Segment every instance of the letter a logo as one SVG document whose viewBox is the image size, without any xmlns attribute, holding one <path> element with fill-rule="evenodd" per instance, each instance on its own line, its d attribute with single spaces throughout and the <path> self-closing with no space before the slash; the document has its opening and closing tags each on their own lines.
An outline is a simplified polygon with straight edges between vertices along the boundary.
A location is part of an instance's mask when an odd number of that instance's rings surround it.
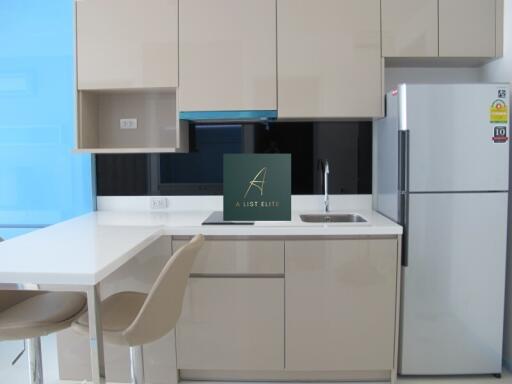
<svg viewBox="0 0 512 384">
<path fill-rule="evenodd" d="M 245 199 L 249 192 L 253 187 L 258 189 L 260 192 L 260 196 L 263 196 L 265 180 L 266 179 L 267 167 L 265 167 L 261 169 L 251 181 L 249 181 L 249 185 L 244 195 L 244 199 Z"/>
</svg>

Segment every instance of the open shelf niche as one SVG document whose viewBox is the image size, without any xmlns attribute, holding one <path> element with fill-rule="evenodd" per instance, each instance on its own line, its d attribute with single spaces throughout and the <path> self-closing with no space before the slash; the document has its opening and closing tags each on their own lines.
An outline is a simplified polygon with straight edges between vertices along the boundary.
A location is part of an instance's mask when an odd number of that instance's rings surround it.
<svg viewBox="0 0 512 384">
<path fill-rule="evenodd" d="M 188 127 L 186 121 L 178 121 L 176 89 L 165 89 L 113 90 L 79 90 L 77 98 L 78 106 L 77 113 L 78 121 L 77 152 L 100 153 L 131 153 L 170 152 L 188 152 Z M 125 119 L 129 119 L 133 123 L 136 118 L 136 129 L 132 126 L 127 128 Z"/>
</svg>

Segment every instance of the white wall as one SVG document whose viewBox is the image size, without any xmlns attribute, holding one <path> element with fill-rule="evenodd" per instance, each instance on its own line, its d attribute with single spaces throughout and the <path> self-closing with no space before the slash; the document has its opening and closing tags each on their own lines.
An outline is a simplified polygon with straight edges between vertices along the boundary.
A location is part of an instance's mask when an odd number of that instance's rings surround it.
<svg viewBox="0 0 512 384">
<path fill-rule="evenodd" d="M 431 68 L 411 67 L 407 68 L 397 67 L 385 68 L 385 86 L 386 92 L 390 90 L 397 85 L 401 83 L 471 83 L 480 82 L 481 73 L 481 69 L 477 67 L 473 68 Z"/>
<path fill-rule="evenodd" d="M 512 83 L 512 0 L 505 0 L 504 47 L 504 54 L 503 58 L 490 63 L 482 67 L 480 75 L 483 82 L 507 82 Z M 512 239 L 511 233 L 512 229 L 512 198 L 509 201 L 509 244 L 507 270 L 507 278 L 505 319 L 504 352 L 504 362 L 508 369 L 512 369 L 512 244 L 510 244 Z M 512 181 L 512 171 L 510 180 Z"/>
</svg>

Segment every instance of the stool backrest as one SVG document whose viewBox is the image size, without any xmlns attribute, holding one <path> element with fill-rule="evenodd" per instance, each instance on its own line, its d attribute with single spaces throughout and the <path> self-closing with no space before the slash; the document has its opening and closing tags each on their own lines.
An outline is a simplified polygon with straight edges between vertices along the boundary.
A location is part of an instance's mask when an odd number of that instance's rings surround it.
<svg viewBox="0 0 512 384">
<path fill-rule="evenodd" d="M 138 314 L 132 323 L 124 332 L 124 336 L 131 345 L 142 345 L 159 339 L 167 334 L 175 327 L 181 313 L 183 300 L 188 279 L 197 254 L 204 242 L 204 235 L 196 235 L 191 241 L 176 251 L 164 267 L 148 295 Z"/>
</svg>

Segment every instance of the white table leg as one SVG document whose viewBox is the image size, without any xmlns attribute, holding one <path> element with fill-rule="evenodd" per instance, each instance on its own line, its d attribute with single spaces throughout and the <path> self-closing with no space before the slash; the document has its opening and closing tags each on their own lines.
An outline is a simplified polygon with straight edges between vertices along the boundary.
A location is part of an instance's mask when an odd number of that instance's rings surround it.
<svg viewBox="0 0 512 384">
<path fill-rule="evenodd" d="M 92 382 L 95 384 L 106 384 L 104 350 L 102 329 L 101 316 L 101 303 L 99 293 L 99 284 L 89 288 L 87 291 L 88 312 L 89 320 L 89 332 L 92 375 Z"/>
</svg>

